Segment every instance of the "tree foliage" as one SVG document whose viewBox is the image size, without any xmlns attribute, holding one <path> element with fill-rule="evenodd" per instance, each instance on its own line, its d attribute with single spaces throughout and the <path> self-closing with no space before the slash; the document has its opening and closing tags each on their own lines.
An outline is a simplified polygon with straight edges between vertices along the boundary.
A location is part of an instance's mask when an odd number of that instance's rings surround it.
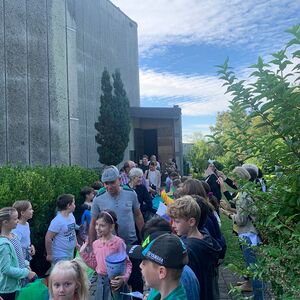
<svg viewBox="0 0 300 300">
<path fill-rule="evenodd" d="M 253 70 L 248 81 L 238 80 L 230 67 L 227 60 L 219 69 L 219 74 L 232 98 L 230 102 L 229 112 L 218 116 L 218 122 L 212 130 L 211 140 L 222 148 L 227 159 L 228 167 L 248 161 L 255 160 L 259 166 L 264 169 L 269 179 L 268 183 L 269 189 L 267 193 L 260 192 L 255 187 L 247 186 L 248 191 L 252 194 L 258 209 L 258 219 L 256 224 L 265 243 L 260 249 L 260 258 L 257 265 L 257 271 L 254 275 L 271 282 L 274 291 L 280 299 L 299 299 L 300 249 L 300 111 L 300 91 L 299 84 L 300 62 L 300 24 L 287 31 L 294 36 L 284 49 L 272 54 L 273 59 L 266 63 L 259 57 L 257 63 L 251 66 Z"/>
<path fill-rule="evenodd" d="M 97 151 L 99 155 L 99 162 L 106 165 L 118 165 L 123 159 L 125 150 L 129 142 L 130 126 L 130 119 L 129 102 L 121 77 L 119 70 L 117 70 L 112 74 L 113 80 L 113 86 L 112 86 L 109 72 L 105 69 L 102 75 L 101 84 L 102 94 L 100 98 L 101 105 L 100 106 L 100 114 L 98 118 L 98 122 L 95 123 L 95 128 L 97 131 L 95 138 L 98 144 Z"/>
</svg>

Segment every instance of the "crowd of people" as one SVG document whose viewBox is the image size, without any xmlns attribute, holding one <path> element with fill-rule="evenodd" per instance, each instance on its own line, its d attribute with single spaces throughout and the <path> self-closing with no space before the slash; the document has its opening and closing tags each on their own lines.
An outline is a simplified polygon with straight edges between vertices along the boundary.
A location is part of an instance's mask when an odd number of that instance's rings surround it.
<svg viewBox="0 0 300 300">
<path fill-rule="evenodd" d="M 83 187 L 81 191 L 82 203 L 77 209 L 74 196 L 70 194 L 59 195 L 56 202 L 57 213 L 49 225 L 45 238 L 46 260 L 51 263 L 50 276 L 44 284 L 48 286 L 47 299 L 84 300 L 89 298 L 88 286 L 89 282 L 86 270 L 86 265 L 98 274 L 95 299 L 135 299 L 132 292 L 139 292 L 143 299 L 211 300 L 220 298 L 218 285 L 219 267 L 225 258 L 227 246 L 221 230 L 221 212 L 233 221 L 233 229 L 240 239 L 245 262 L 250 267 L 256 260 L 254 247 L 261 242 L 255 226 L 255 206 L 252 198 L 240 189 L 245 181 L 251 181 L 258 185 L 262 190 L 266 189 L 261 172 L 255 165 L 245 165 L 234 168 L 231 180 L 217 169 L 214 163 L 210 162 L 205 173 L 206 179 L 202 181 L 180 175 L 175 159 L 170 159 L 163 167 L 157 160 L 155 155 L 150 156 L 144 155 L 139 166 L 134 161 L 126 161 L 120 171 L 114 166 L 108 166 L 102 172 L 101 181 L 92 187 Z M 33 216 L 33 210 L 30 201 L 18 200 L 10 207 L 0 208 L 0 300 L 18 299 L 18 291 L 30 286 L 37 276 L 30 268 L 30 260 L 35 254 L 35 248 L 31 243 L 29 221 Z M 255 299 L 263 299 L 263 283 L 258 280 L 245 277 L 245 281 L 241 283 L 241 291 L 253 291 Z M 164 215 L 158 215 L 154 203 L 158 198 L 166 210 Z M 80 217 L 77 221 L 73 214 L 76 209 Z M 162 183 L 162 172 L 165 172 L 166 180 Z M 75 258 L 76 249 L 79 257 Z"/>
</svg>

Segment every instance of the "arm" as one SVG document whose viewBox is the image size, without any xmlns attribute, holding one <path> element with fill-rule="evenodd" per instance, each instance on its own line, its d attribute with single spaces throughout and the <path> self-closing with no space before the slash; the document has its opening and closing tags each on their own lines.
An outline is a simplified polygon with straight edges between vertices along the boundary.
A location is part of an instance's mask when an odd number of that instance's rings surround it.
<svg viewBox="0 0 300 300">
<path fill-rule="evenodd" d="M 94 252 L 88 253 L 86 250 L 86 246 L 87 248 L 88 244 L 86 241 L 82 246 L 80 250 L 80 255 L 84 262 L 91 268 L 95 270 L 97 265 L 96 256 L 95 258 Z"/>
<path fill-rule="evenodd" d="M 89 228 L 89 232 L 88 241 L 89 246 L 92 246 L 92 244 L 96 239 L 96 232 L 95 228 L 96 222 L 97 219 L 94 217 L 92 217 Z"/>
<path fill-rule="evenodd" d="M 140 233 L 144 225 L 144 221 L 143 216 L 141 212 L 140 208 L 136 208 L 134 212 L 135 220 L 136 225 L 139 231 L 139 233 Z"/>
<path fill-rule="evenodd" d="M 11 266 L 11 258 L 10 249 L 9 245 L 2 245 L 1 249 L 0 250 L 0 273 L 5 275 L 11 277 L 18 279 L 27 278 L 30 273 L 29 269 L 27 268 L 23 268 L 15 267 Z"/>
<path fill-rule="evenodd" d="M 158 176 L 157 187 L 158 193 L 161 187 L 161 173 L 160 172 L 156 175 Z"/>
<path fill-rule="evenodd" d="M 47 261 L 51 262 L 52 260 L 52 246 L 53 240 L 57 233 L 53 232 L 48 230 L 45 237 L 45 247 L 47 255 Z"/>
</svg>

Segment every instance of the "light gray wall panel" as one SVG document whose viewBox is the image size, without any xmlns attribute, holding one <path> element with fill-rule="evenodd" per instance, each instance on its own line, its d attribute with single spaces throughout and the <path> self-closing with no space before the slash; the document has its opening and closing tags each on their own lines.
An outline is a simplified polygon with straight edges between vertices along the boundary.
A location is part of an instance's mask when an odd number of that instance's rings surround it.
<svg viewBox="0 0 300 300">
<path fill-rule="evenodd" d="M 5 47 L 6 73 L 6 90 L 7 112 L 7 132 L 8 162 L 13 164 L 20 163 L 29 164 L 29 158 L 28 112 L 27 91 L 27 62 L 26 31 L 26 0 L 5 0 Z"/>
<path fill-rule="evenodd" d="M 6 106 L 5 85 L 5 77 L 6 73 L 5 69 L 5 61 L 4 26 L 4 5 L 3 0 L 1 0 L 0 3 L 0 142 L 0 165 L 6 164 L 7 159 L 6 155 L 7 151 L 6 144 Z"/>
<path fill-rule="evenodd" d="M 65 1 L 59 0 L 48 0 L 48 5 L 47 9 L 48 15 L 48 35 L 49 79 L 49 99 L 50 103 L 51 151 L 51 164 L 57 165 L 62 164 L 70 164 L 69 133 L 69 114 L 67 88 L 67 83 L 68 79 L 67 74 L 66 32 L 65 7 Z"/>
<path fill-rule="evenodd" d="M 28 95 L 30 134 L 30 164 L 35 165 L 50 165 L 50 145 L 49 122 L 49 110 L 48 87 L 48 62 L 47 39 L 47 11 L 46 0 L 32 0 L 27 2 L 27 36 L 28 58 Z"/>
<path fill-rule="evenodd" d="M 77 141 L 80 148 L 80 159 L 81 165 L 86 167 L 88 166 L 87 147 L 87 124 L 86 117 L 87 119 L 86 109 L 85 86 L 85 74 L 84 51 L 84 20 L 83 22 L 84 13 L 83 9 L 81 5 L 80 1 L 75 1 L 75 11 L 76 33 L 76 43 L 77 47 L 76 52 L 77 63 L 76 66 L 77 78 L 78 96 L 79 126 L 79 135 Z"/>
</svg>

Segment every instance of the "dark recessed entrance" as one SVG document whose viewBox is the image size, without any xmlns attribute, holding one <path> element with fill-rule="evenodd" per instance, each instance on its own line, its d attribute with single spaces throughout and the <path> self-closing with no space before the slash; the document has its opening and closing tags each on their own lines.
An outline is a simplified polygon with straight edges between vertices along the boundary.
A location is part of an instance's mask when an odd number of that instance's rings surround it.
<svg viewBox="0 0 300 300">
<path fill-rule="evenodd" d="M 142 155 L 147 154 L 149 157 L 153 154 L 157 156 L 158 156 L 158 150 L 157 133 L 157 129 L 145 129 L 135 128 L 134 132 L 135 144 L 135 161 L 138 162 L 141 158 L 142 160 Z"/>
</svg>

